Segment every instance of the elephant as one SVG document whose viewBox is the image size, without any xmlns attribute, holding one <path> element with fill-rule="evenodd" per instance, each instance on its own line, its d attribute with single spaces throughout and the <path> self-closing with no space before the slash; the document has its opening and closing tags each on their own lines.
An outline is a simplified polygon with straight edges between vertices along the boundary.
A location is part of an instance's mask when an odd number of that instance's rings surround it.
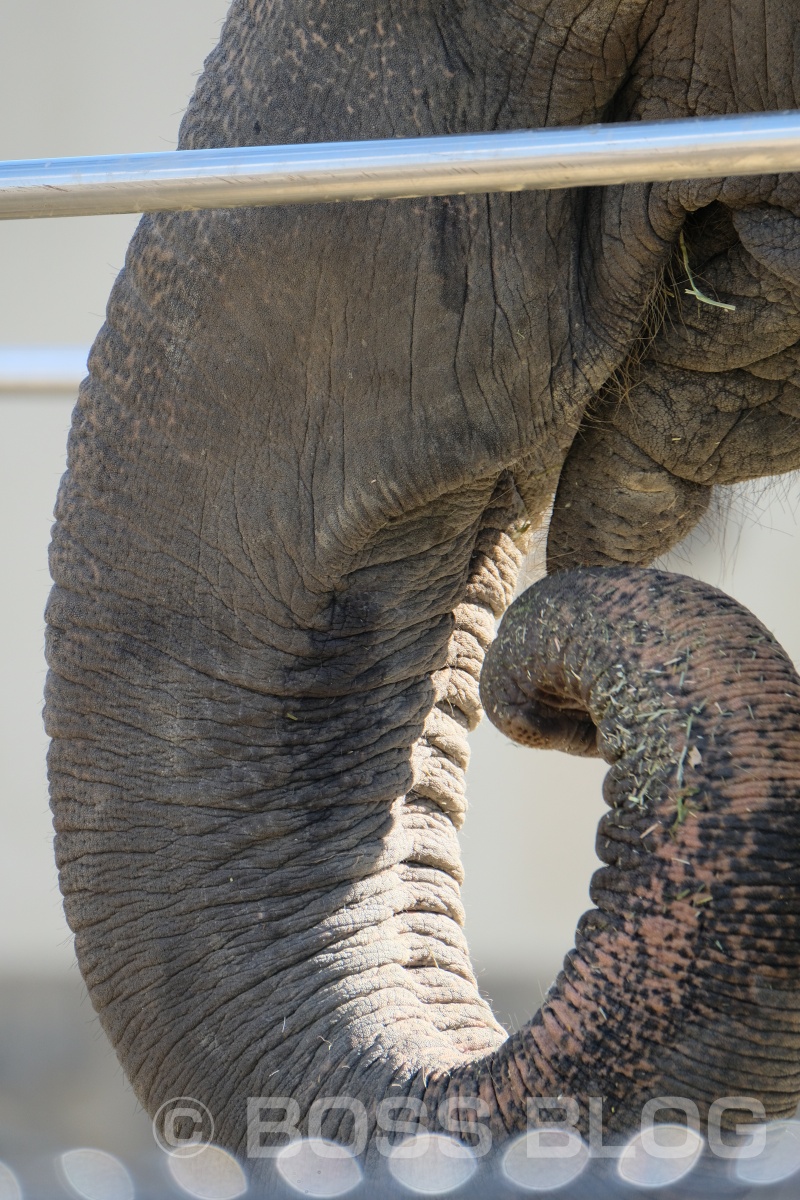
<svg viewBox="0 0 800 1200">
<path fill-rule="evenodd" d="M 794 1112 L 800 1093 L 797 811 L 799 683 L 785 655 L 755 619 L 710 587 L 647 569 L 705 513 L 714 487 L 800 466 L 800 182 L 790 175 L 358 203 L 153 214 L 143 217 L 113 289 L 75 409 L 51 545 L 46 721 L 59 883 L 90 998 L 143 1107 L 153 1115 L 173 1096 L 193 1096 L 213 1113 L 220 1145 L 246 1153 L 248 1098 L 290 1098 L 301 1133 L 320 1094 L 361 1099 L 373 1145 L 382 1101 L 425 1102 L 432 1124 L 468 1141 L 478 1113 L 500 1142 L 524 1128 L 529 1098 L 575 1096 L 584 1135 L 588 1099 L 602 1098 L 604 1134 L 626 1138 L 653 1096 L 688 1096 L 705 1120 L 719 1096 L 754 1095 L 770 1120 Z M 800 58 L 792 6 L 767 0 L 736 6 L 714 0 L 235 0 L 181 125 L 180 149 L 447 134 L 774 110 L 800 104 Z M 484 672 L 483 707 L 521 742 L 603 755 L 611 762 L 591 909 L 540 1012 L 509 1038 L 478 991 L 464 935 L 458 831 L 464 820 L 468 734 L 481 716 L 480 671 L 525 555 L 550 508 L 547 578 L 511 612 Z M 345 1139 L 349 1116 L 339 1108 L 319 1124 L 325 1137 Z M 461 1113 L 451 1131 L 438 1114 L 452 1099 Z"/>
</svg>

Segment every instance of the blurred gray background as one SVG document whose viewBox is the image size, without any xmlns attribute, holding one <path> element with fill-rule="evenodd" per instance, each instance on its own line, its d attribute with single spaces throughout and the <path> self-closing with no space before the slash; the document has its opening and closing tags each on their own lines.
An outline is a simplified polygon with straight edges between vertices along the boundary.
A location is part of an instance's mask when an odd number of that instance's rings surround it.
<svg viewBox="0 0 800 1200">
<path fill-rule="evenodd" d="M 0 1158 L 8 1162 L 41 1146 L 94 1145 L 128 1156 L 151 1149 L 149 1126 L 123 1079 L 85 998 L 61 908 L 52 856 L 41 711 L 44 675 L 42 614 L 49 586 L 46 555 L 53 502 L 63 466 L 72 397 L 0 395 L 0 524 L 2 679 L 0 706 Z M 180 117 L 227 8 L 226 0 L 70 0 L 16 0 L 4 7 L 0 40 L 0 159 L 173 149 Z M 595 865 L 594 831 L 601 809 L 602 765 L 515 748 L 486 726 L 474 737 L 470 813 L 463 837 L 467 929 L 479 978 L 504 1023 L 515 1027 L 533 1012 L 571 942 L 576 920 L 588 905 L 588 882 Z M 104 305 L 137 218 L 104 218 L 0 223 L 0 344 L 89 345 L 103 319 Z M 800 656 L 800 549 L 795 518 L 800 492 L 792 479 L 725 492 L 703 527 L 665 564 L 722 586 L 751 608 L 779 637 L 796 662 Z M 530 579 L 541 569 L 535 557 L 527 567 Z"/>
</svg>

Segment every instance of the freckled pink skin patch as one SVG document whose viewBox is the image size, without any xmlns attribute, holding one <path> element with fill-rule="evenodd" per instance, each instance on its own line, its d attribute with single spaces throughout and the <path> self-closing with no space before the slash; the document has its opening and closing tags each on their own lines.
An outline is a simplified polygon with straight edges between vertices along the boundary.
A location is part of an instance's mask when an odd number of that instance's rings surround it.
<svg viewBox="0 0 800 1200">
<path fill-rule="evenodd" d="M 603 756 L 611 766 L 603 790 L 609 809 L 600 822 L 596 848 L 605 865 L 592 878 L 591 897 L 597 907 L 584 915 L 561 974 L 534 1019 L 488 1059 L 437 1084 L 443 1093 L 489 1095 L 507 1128 L 522 1127 L 526 1098 L 563 1095 L 578 1098 L 584 1135 L 590 1096 L 603 1096 L 605 1133 L 620 1135 L 638 1127 L 643 1104 L 656 1096 L 676 1095 L 695 1101 L 704 1120 L 712 1103 L 721 1096 L 740 1095 L 760 1098 L 770 1119 L 794 1114 L 800 1093 L 800 680 L 784 651 L 752 615 L 717 589 L 684 577 L 643 570 L 590 568 L 553 575 L 522 595 L 509 611 L 484 666 L 480 695 L 493 723 L 523 744 Z"/>
</svg>

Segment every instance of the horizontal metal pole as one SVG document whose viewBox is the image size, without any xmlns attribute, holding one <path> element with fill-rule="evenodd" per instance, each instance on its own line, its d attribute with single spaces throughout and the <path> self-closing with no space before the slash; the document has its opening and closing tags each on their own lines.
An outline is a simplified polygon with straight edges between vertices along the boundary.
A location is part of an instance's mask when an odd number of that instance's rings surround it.
<svg viewBox="0 0 800 1200">
<path fill-rule="evenodd" d="M 0 219 L 219 208 L 495 192 L 800 171 L 800 112 L 749 115 L 412 139 L 196 150 L 80 158 L 0 163 Z"/>
<path fill-rule="evenodd" d="M 82 346 L 0 346 L 0 393 L 76 393 L 81 381 L 87 373 L 86 367 L 88 347 Z"/>
</svg>

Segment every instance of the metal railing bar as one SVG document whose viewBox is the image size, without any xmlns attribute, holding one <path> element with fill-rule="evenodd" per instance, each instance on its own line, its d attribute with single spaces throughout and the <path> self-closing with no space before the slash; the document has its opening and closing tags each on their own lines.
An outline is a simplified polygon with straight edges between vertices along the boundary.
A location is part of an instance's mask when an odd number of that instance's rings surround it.
<svg viewBox="0 0 800 1200">
<path fill-rule="evenodd" d="M 0 346 L 0 393 L 76 393 L 81 381 L 87 373 L 86 367 L 88 347 L 84 346 Z"/>
<path fill-rule="evenodd" d="M 0 163 L 0 219 L 32 218 L 432 196 L 790 172 L 800 170 L 800 111 L 760 114 L 413 139 L 210 149 Z"/>
</svg>

